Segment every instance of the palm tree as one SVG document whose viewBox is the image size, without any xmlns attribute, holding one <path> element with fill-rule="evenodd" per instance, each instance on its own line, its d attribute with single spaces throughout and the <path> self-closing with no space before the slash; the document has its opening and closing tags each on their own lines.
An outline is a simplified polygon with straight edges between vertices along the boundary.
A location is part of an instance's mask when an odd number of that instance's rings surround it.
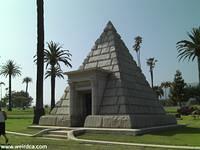
<svg viewBox="0 0 200 150">
<path fill-rule="evenodd" d="M 187 57 L 189 61 L 191 59 L 193 62 L 195 58 L 197 58 L 198 66 L 198 70 L 199 84 L 200 87 L 200 27 L 198 28 L 193 28 L 191 32 L 192 33 L 187 33 L 190 39 L 191 40 L 182 40 L 176 43 L 177 44 L 177 48 L 178 52 L 179 62 L 182 58 L 184 61 Z"/>
<path fill-rule="evenodd" d="M 153 89 L 153 70 L 155 66 L 155 63 L 158 61 L 153 58 L 150 58 L 146 60 L 148 61 L 146 62 L 147 64 L 150 68 L 151 82 L 151 86 Z"/>
<path fill-rule="evenodd" d="M 61 45 L 52 41 L 51 41 L 47 43 L 48 49 L 45 49 L 44 52 L 44 60 L 46 64 L 46 67 L 47 69 L 50 64 L 50 68 L 46 73 L 46 78 L 50 76 L 51 76 L 51 109 L 54 108 L 55 104 L 55 80 L 56 76 L 60 77 L 64 77 L 62 75 L 63 73 L 61 69 L 60 62 L 65 63 L 63 64 L 69 67 L 73 67 L 72 66 L 69 61 L 71 61 L 70 56 L 71 58 L 71 53 L 70 55 L 69 50 L 63 50 Z"/>
<path fill-rule="evenodd" d="M 133 49 L 136 51 L 137 55 L 138 63 L 138 65 L 141 69 L 140 56 L 140 46 L 141 48 L 140 44 L 142 43 L 142 37 L 138 36 L 136 37 L 135 38 L 135 44 L 133 45 Z"/>
<path fill-rule="evenodd" d="M 0 102 L 3 103 L 1 102 L 2 98 L 2 85 L 6 85 L 5 84 L 4 82 L 0 82 L 0 86 L 1 90 L 0 88 L 1 92 L 0 90 L 1 94 L 1 97 Z M 1 107 L 1 106 L 0 105 L 0 107 Z"/>
<path fill-rule="evenodd" d="M 11 90 L 12 81 L 11 83 L 12 76 L 13 77 L 21 75 L 21 70 L 19 69 L 21 69 L 14 61 L 10 60 L 8 60 L 5 65 L 2 66 L 0 71 L 0 75 L 2 75 L 6 77 L 8 76 L 9 78 L 9 104 L 8 111 L 12 111 L 12 103 Z"/>
<path fill-rule="evenodd" d="M 51 77 L 51 111 L 55 106 L 55 79 L 56 77 L 63 78 L 64 80 L 63 72 L 60 68 L 60 67 L 57 66 L 55 67 L 52 68 L 52 67 L 47 70 L 45 74 L 45 79 L 49 77 Z"/>
<path fill-rule="evenodd" d="M 167 90 L 166 92 L 167 88 L 171 87 L 172 83 L 169 81 L 165 81 L 167 82 L 162 82 L 161 84 L 161 88 L 164 88 L 165 90 L 164 94 L 165 92 L 164 96 L 165 94 L 165 99 L 167 99 Z"/>
<path fill-rule="evenodd" d="M 28 97 L 28 86 L 29 82 L 32 82 L 32 78 L 28 77 L 25 77 L 22 82 L 22 83 L 26 83 L 26 93 Z"/>
<path fill-rule="evenodd" d="M 34 110 L 33 124 L 38 124 L 39 122 L 40 117 L 46 113 L 44 113 L 43 102 L 43 86 L 44 68 L 44 10 L 43 6 L 44 4 L 43 0 L 36 0 L 37 8 L 37 73 L 36 90 L 36 106 Z"/>
</svg>

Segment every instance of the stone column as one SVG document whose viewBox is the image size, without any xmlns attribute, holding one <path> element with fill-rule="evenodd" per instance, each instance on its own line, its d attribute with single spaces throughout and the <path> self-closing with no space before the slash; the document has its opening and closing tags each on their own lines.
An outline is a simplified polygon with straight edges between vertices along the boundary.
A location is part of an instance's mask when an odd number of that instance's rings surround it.
<svg viewBox="0 0 200 150">
<path fill-rule="evenodd" d="M 93 77 L 91 80 L 91 85 L 92 91 L 91 89 L 92 95 L 92 115 L 97 115 L 98 108 L 97 108 L 98 94 L 98 89 L 97 91 L 98 86 L 98 82 L 96 77 Z"/>
<path fill-rule="evenodd" d="M 69 110 L 71 122 L 72 127 L 73 125 L 72 121 L 73 123 L 74 121 L 73 122 L 74 119 L 75 114 L 76 116 L 75 111 L 75 106 L 76 108 L 75 104 L 76 106 L 75 99 L 75 85 L 72 81 L 68 80 L 69 88 L 70 99 L 69 100 Z"/>
</svg>

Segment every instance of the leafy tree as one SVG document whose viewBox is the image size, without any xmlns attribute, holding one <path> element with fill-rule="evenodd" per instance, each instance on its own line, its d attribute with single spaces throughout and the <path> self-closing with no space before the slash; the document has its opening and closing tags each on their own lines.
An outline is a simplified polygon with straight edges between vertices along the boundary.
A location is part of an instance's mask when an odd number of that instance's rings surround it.
<svg viewBox="0 0 200 150">
<path fill-rule="evenodd" d="M 177 46 L 179 61 L 182 59 L 183 60 L 185 60 L 187 57 L 189 61 L 190 60 L 194 61 L 195 58 L 197 58 L 198 66 L 199 86 L 200 84 L 200 27 L 198 28 L 193 28 L 191 32 L 192 33 L 187 33 L 190 39 L 191 40 L 182 40 L 178 42 L 177 41 Z"/>
<path fill-rule="evenodd" d="M 177 70 L 175 75 L 174 78 L 174 83 L 173 81 L 172 86 L 170 92 L 171 93 L 170 96 L 171 100 L 173 100 L 177 105 L 178 103 L 181 108 L 182 104 L 181 104 L 184 99 L 184 88 L 186 84 L 184 81 L 184 79 L 182 77 L 182 73 L 178 70 Z"/>
<path fill-rule="evenodd" d="M 43 106 L 43 86 L 44 68 L 44 1 L 42 0 L 36 0 L 37 10 L 37 73 L 36 90 L 36 106 L 34 110 L 33 124 L 39 124 L 39 120 L 41 116 L 45 114 L 45 112 Z"/>
<path fill-rule="evenodd" d="M 9 100 L 8 97 L 8 95 L 4 95 L 6 96 L 2 98 L 1 103 L 1 107 L 6 107 Z"/>
<path fill-rule="evenodd" d="M 31 106 L 31 104 L 33 100 L 33 98 L 28 95 L 27 94 L 26 92 L 22 91 L 18 92 L 12 92 L 12 99 L 13 107 L 20 107 L 22 108 Z M 8 95 L 7 94 L 4 98 L 5 100 L 8 99 Z"/>
<path fill-rule="evenodd" d="M 158 98 L 161 98 L 164 94 L 164 92 L 161 86 L 154 86 L 153 89 L 155 92 Z"/>
<path fill-rule="evenodd" d="M 2 100 L 2 85 L 6 85 L 5 84 L 4 82 L 0 82 L 0 88 L 1 92 L 0 90 L 1 94 L 0 92 L 1 96 L 0 94 L 1 98 L 0 100 Z M 1 106 L 1 105 L 0 104 L 0 106 Z"/>
<path fill-rule="evenodd" d="M 187 101 L 191 98 L 196 98 L 198 102 L 199 101 L 200 103 L 200 86 L 193 86 L 195 87 L 189 86 L 185 86 L 184 91 L 184 101 Z"/>
<path fill-rule="evenodd" d="M 12 111 L 12 100 L 11 93 L 12 81 L 11 83 L 12 79 L 11 81 L 12 77 L 13 77 L 21 75 L 21 68 L 12 60 L 8 60 L 5 65 L 2 66 L 0 71 L 0 75 L 2 75 L 6 77 L 8 76 L 9 78 L 9 102 L 8 111 Z"/>
<path fill-rule="evenodd" d="M 138 36 L 136 37 L 135 38 L 135 44 L 133 45 L 133 49 L 136 51 L 137 55 L 138 63 L 138 65 L 141 69 L 140 56 L 140 47 L 142 46 L 140 46 L 142 42 L 142 37 Z"/>
<path fill-rule="evenodd" d="M 50 67 L 46 73 L 46 77 L 44 78 L 51 77 L 51 108 L 52 110 L 55 106 L 55 77 L 64 78 L 63 73 L 63 71 L 61 69 L 60 63 L 65 63 L 63 64 L 69 67 L 73 67 L 72 66 L 70 63 L 71 59 L 70 60 L 71 54 L 70 55 L 69 50 L 64 50 L 61 45 L 52 41 L 51 41 L 47 43 L 48 47 L 48 49 L 45 49 L 44 54 L 44 60 L 46 64 L 46 67 L 47 69 L 49 65 Z"/>
<path fill-rule="evenodd" d="M 32 78 L 28 77 L 25 77 L 22 82 L 22 83 L 26 83 L 26 92 L 28 96 L 28 85 L 31 81 L 32 83 Z"/>
<path fill-rule="evenodd" d="M 150 68 L 149 72 L 150 70 L 151 80 L 151 86 L 153 89 L 153 70 L 155 66 L 155 63 L 158 61 L 153 58 L 150 58 L 146 60 L 148 61 L 146 62 L 147 64 Z"/>
<path fill-rule="evenodd" d="M 164 88 L 165 90 L 164 94 L 165 92 L 164 96 L 165 94 L 165 99 L 167 99 L 167 91 L 166 90 L 171 87 L 172 83 L 169 81 L 165 81 L 167 82 L 162 82 L 161 84 L 161 88 Z"/>
</svg>

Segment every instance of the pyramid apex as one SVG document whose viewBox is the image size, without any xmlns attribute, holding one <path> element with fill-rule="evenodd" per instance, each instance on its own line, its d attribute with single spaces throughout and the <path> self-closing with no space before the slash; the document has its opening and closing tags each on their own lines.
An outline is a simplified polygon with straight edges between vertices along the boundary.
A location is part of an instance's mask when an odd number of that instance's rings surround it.
<svg viewBox="0 0 200 150">
<path fill-rule="evenodd" d="M 111 30 L 116 32 L 116 30 L 114 26 L 110 20 L 109 20 L 104 30 L 104 31 L 108 31 Z"/>
</svg>

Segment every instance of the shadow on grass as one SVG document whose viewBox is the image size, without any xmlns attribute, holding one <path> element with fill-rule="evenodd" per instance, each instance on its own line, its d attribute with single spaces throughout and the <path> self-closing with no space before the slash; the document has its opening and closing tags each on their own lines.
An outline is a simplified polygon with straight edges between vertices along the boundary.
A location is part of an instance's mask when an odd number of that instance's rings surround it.
<svg viewBox="0 0 200 150">
<path fill-rule="evenodd" d="M 170 129 L 166 131 L 160 131 L 152 133 L 149 134 L 153 135 L 166 136 L 172 136 L 178 134 L 200 134 L 200 128 L 190 127 L 185 126 L 183 127 L 172 129 Z"/>
</svg>

